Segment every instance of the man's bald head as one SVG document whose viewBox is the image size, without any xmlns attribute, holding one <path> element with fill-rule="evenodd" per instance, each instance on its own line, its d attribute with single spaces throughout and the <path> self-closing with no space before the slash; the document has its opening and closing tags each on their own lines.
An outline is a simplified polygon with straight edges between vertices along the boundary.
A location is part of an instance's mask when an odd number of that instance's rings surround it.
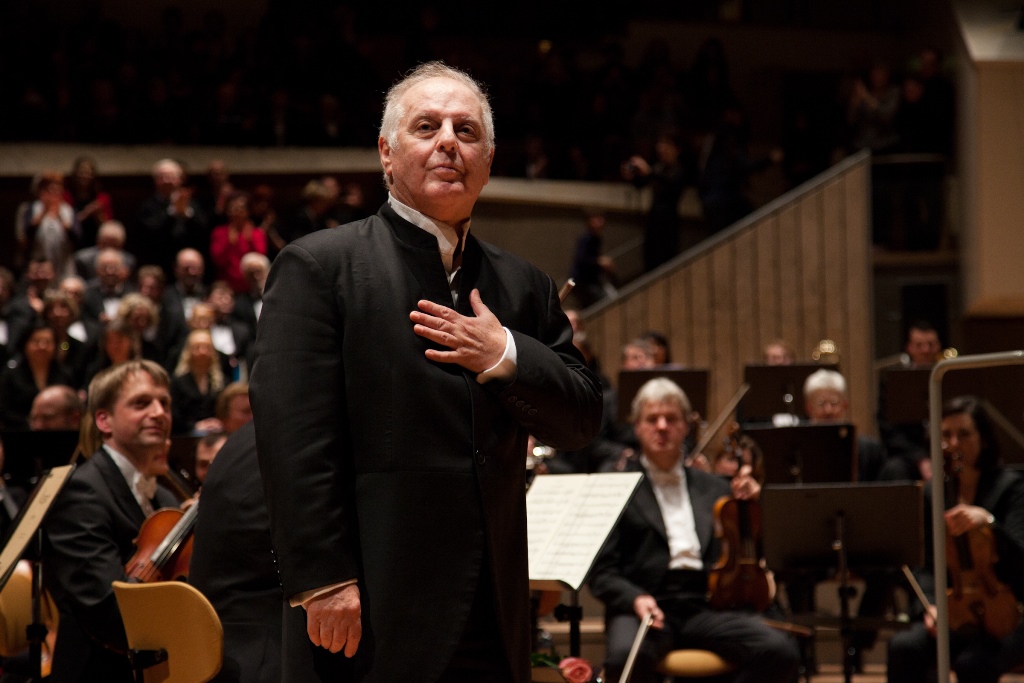
<svg viewBox="0 0 1024 683">
<path fill-rule="evenodd" d="M 60 385 L 54 385 L 46 388 L 39 393 L 33 402 L 29 418 L 30 429 L 34 431 L 61 430 L 78 430 L 83 412 L 83 405 L 77 393 L 71 387 Z"/>
</svg>

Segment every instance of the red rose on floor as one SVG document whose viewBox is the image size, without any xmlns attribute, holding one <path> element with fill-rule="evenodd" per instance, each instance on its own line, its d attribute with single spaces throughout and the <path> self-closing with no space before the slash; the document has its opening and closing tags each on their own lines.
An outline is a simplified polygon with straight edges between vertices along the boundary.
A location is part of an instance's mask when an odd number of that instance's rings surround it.
<svg viewBox="0 0 1024 683">
<path fill-rule="evenodd" d="M 560 671 L 564 679 L 569 683 L 588 683 L 592 677 L 592 668 L 586 660 L 575 657 L 568 657 L 561 660 L 559 664 Z"/>
</svg>

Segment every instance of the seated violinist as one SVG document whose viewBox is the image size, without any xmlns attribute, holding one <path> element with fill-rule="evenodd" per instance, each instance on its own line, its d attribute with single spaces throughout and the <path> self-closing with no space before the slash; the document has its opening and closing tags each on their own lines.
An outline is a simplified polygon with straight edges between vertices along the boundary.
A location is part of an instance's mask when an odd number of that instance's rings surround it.
<svg viewBox="0 0 1024 683">
<path fill-rule="evenodd" d="M 947 558 L 953 586 L 959 585 L 962 594 L 949 594 L 951 665 L 960 683 L 996 683 L 1002 674 L 1024 663 L 1024 626 L 1020 623 L 1016 603 L 1024 599 L 1024 477 L 1001 466 L 992 422 L 984 405 L 973 397 L 958 397 L 944 405 L 941 432 L 950 490 L 946 494 Z M 910 629 L 896 634 L 888 645 L 888 682 L 911 683 L 935 680 L 936 640 L 936 611 L 931 605 Z M 926 568 L 916 576 L 929 602 L 935 595 L 931 561 L 931 484 L 944 478 L 938 476 L 925 488 Z M 993 586 L 993 593 L 977 589 L 981 581 Z M 967 539 L 966 554 L 956 539 Z M 968 571 L 964 554 L 968 555 L 973 567 Z"/>
<path fill-rule="evenodd" d="M 769 627 L 751 613 L 712 610 L 707 601 L 708 571 L 721 552 L 713 530 L 713 508 L 719 497 L 733 495 L 742 499 L 758 499 L 761 486 L 745 473 L 733 479 L 731 486 L 722 478 L 682 465 L 682 444 L 689 428 L 684 417 L 691 409 L 685 393 L 672 381 L 659 377 L 643 385 L 632 402 L 632 416 L 642 455 L 630 468 L 643 470 L 646 475 L 597 559 L 590 583 L 593 594 L 605 603 L 607 648 L 605 680 L 618 680 L 641 620 L 651 614 L 654 621 L 641 649 L 631 680 L 638 683 L 661 680 L 654 670 L 657 662 L 673 648 L 699 648 L 713 651 L 737 666 L 733 682 L 788 683 L 796 679 L 799 656 L 796 645 L 788 636 Z"/>
<path fill-rule="evenodd" d="M 75 470 L 50 509 L 45 525 L 44 577 L 60 613 L 51 680 L 66 682 L 131 682 L 133 678 L 126 654 L 127 646 L 125 631 L 110 582 L 127 579 L 125 565 L 135 552 L 133 543 L 146 517 L 156 509 L 178 505 L 171 492 L 157 485 L 156 476 L 166 473 L 171 417 L 168 375 L 157 363 L 137 359 L 103 370 L 89 385 L 89 418 L 82 439 L 83 446 L 96 446 L 91 458 Z"/>
</svg>

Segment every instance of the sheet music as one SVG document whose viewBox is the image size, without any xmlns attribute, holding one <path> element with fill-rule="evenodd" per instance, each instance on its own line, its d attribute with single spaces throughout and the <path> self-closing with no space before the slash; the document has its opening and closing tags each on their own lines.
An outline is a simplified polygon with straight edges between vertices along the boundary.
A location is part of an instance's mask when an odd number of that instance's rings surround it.
<svg viewBox="0 0 1024 683">
<path fill-rule="evenodd" d="M 607 474 L 543 475 L 535 478 L 527 494 L 528 544 L 530 579 L 561 581 L 576 591 L 582 585 L 598 553 L 632 495 L 641 478 L 642 473 L 605 473 Z"/>
</svg>

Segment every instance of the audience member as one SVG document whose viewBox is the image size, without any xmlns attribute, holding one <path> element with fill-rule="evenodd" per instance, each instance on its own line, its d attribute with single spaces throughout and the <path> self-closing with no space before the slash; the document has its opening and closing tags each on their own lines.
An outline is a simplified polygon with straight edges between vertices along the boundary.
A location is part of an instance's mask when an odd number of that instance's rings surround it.
<svg viewBox="0 0 1024 683">
<path fill-rule="evenodd" d="M 165 301 L 162 307 L 168 314 L 176 317 L 182 322 L 187 322 L 192 316 L 193 309 L 196 304 L 205 301 L 207 292 L 204 286 L 205 262 L 200 252 L 194 249 L 189 248 L 179 251 L 175 258 L 174 277 L 174 284 L 165 290 Z"/>
<path fill-rule="evenodd" d="M 78 305 L 65 293 L 59 289 L 45 292 L 42 320 L 53 330 L 55 343 L 55 360 L 72 378 L 71 387 L 80 388 L 84 386 L 84 373 L 92 351 L 89 345 L 72 336 L 69 331 L 71 327 L 79 318 Z"/>
<path fill-rule="evenodd" d="M 79 238 L 79 226 L 76 220 L 74 209 L 64 201 L 63 175 L 55 172 L 45 172 L 34 179 L 32 189 L 35 199 L 29 203 L 21 214 L 16 229 L 18 239 L 23 255 L 43 254 L 52 265 L 57 278 L 73 274 L 73 254 Z"/>
<path fill-rule="evenodd" d="M 85 375 L 86 387 L 98 373 L 107 368 L 141 358 L 141 344 L 134 329 L 126 320 L 115 318 L 105 325 L 99 339 L 97 354 L 86 368 Z"/>
<path fill-rule="evenodd" d="M 122 297 L 133 291 L 134 287 L 130 280 L 130 273 L 124 251 L 115 249 L 105 249 L 96 256 L 96 279 L 88 283 L 83 298 L 81 313 L 83 318 L 95 322 L 104 323 L 116 317 Z"/>
<path fill-rule="evenodd" d="M 61 385 L 52 385 L 39 392 L 32 403 L 28 424 L 31 431 L 66 430 L 79 430 L 84 409 L 82 401 L 77 392 L 71 386 Z"/>
<path fill-rule="evenodd" d="M 652 165 L 642 157 L 634 154 L 623 167 L 623 178 L 640 187 L 651 185 L 652 197 L 644 235 L 643 256 L 645 273 L 678 255 L 680 244 L 678 205 L 687 183 L 687 177 L 680 159 L 680 147 L 673 134 L 666 133 L 659 136 L 656 148 L 657 161 Z"/>
<path fill-rule="evenodd" d="M 64 195 L 64 201 L 73 207 L 80 229 L 80 246 L 87 248 L 97 244 L 99 231 L 103 223 L 114 219 L 111 196 L 103 190 L 97 176 L 97 168 L 95 160 L 85 155 L 74 159 Z M 123 236 L 122 243 L 118 248 L 123 248 Z M 92 275 L 83 275 L 87 278 Z"/>
<path fill-rule="evenodd" d="M 54 331 L 42 322 L 36 322 L 23 336 L 20 342 L 18 357 L 11 361 L 0 376 L 0 421 L 5 430 L 23 430 L 28 428 L 28 419 L 33 401 L 39 392 L 49 386 L 73 384 L 73 377 L 56 362 L 56 349 Z"/>
<path fill-rule="evenodd" d="M 215 416 L 222 422 L 223 430 L 226 434 L 232 434 L 244 425 L 252 421 L 252 412 L 249 399 L 249 385 L 245 382 L 233 382 L 225 387 L 217 398 Z"/>
<path fill-rule="evenodd" d="M 243 255 L 241 262 L 241 274 L 247 285 L 246 292 L 235 295 L 235 308 L 233 314 L 235 318 L 245 323 L 249 330 L 251 339 L 255 339 L 258 319 L 262 310 L 264 289 L 270 268 L 270 260 L 265 256 L 254 251 Z"/>
<path fill-rule="evenodd" d="M 215 354 L 212 338 L 208 330 L 196 329 L 189 334 L 173 374 L 170 388 L 173 410 L 173 429 L 176 434 L 188 434 L 194 431 L 210 431 L 214 425 L 206 420 L 215 417 L 216 398 L 225 385 L 224 375 Z"/>
<path fill-rule="evenodd" d="M 68 335 L 84 343 L 95 341 L 99 337 L 100 327 L 95 321 L 84 321 L 81 316 L 81 308 L 85 300 L 86 282 L 78 275 L 64 278 L 59 282 L 58 290 L 67 295 L 68 299 L 76 305 L 79 314 L 76 320 L 69 326 Z"/>
<path fill-rule="evenodd" d="M 22 334 L 33 325 L 37 318 L 42 315 L 44 303 L 43 296 L 55 283 L 55 275 L 52 263 L 44 255 L 35 255 L 29 263 L 23 278 L 22 288 L 11 300 L 8 307 L 9 339 L 15 344 L 22 338 Z"/>
<path fill-rule="evenodd" d="M 194 472 L 196 479 L 201 485 L 205 484 L 209 469 L 227 439 L 228 435 L 221 431 L 212 431 L 203 435 L 196 444 Z M 209 501 L 211 497 L 207 496 L 203 501 Z"/>
<path fill-rule="evenodd" d="M 207 301 L 214 311 L 214 321 L 210 330 L 215 348 L 226 361 L 225 378 L 231 381 L 245 381 L 252 366 L 254 350 L 253 339 L 250 335 L 247 326 L 232 316 L 235 310 L 235 300 L 233 290 L 223 280 L 212 283 Z"/>
<path fill-rule="evenodd" d="M 595 210 L 588 210 L 585 215 L 586 229 L 576 242 L 573 258 L 570 268 L 570 276 L 575 282 L 574 295 L 582 307 L 587 307 L 606 297 L 605 280 L 614 277 L 614 264 L 611 258 L 602 254 L 602 243 L 606 220 L 602 212 Z"/>
<path fill-rule="evenodd" d="M 74 257 L 77 274 L 88 281 L 98 276 L 96 261 L 99 253 L 107 249 L 112 249 L 123 252 L 125 263 L 130 272 L 135 272 L 136 260 L 132 254 L 124 251 L 126 240 L 126 232 L 124 226 L 117 220 L 106 220 L 99 227 L 95 235 L 93 244 L 75 252 Z"/>
<path fill-rule="evenodd" d="M 166 309 L 165 286 L 166 279 L 163 270 L 157 266 L 143 266 L 139 271 L 137 277 L 139 293 L 149 299 L 156 308 L 157 324 L 154 333 L 150 333 L 148 327 L 144 334 L 144 340 L 155 346 L 154 354 L 161 364 L 167 367 L 169 353 L 180 346 L 188 332 L 187 324 L 183 316 L 173 314 Z M 152 338 L 146 338 L 145 334 L 151 334 Z"/>
<path fill-rule="evenodd" d="M 859 78 L 855 80 L 848 104 L 848 120 L 851 130 L 851 145 L 854 150 L 869 149 L 875 153 L 891 149 L 896 143 L 895 120 L 900 102 L 900 91 L 891 81 L 889 67 L 883 63 L 876 63 L 870 69 L 867 79 Z"/>
<path fill-rule="evenodd" d="M 166 356 L 161 342 L 157 337 L 159 329 L 159 310 L 156 304 L 146 295 L 137 292 L 133 292 L 123 297 L 118 308 L 117 318 L 126 322 L 133 331 L 140 344 L 141 357 L 162 364 L 165 360 Z"/>
<path fill-rule="evenodd" d="M 205 255 L 209 247 L 209 230 L 206 216 L 193 197 L 193 189 L 184 185 L 184 172 L 180 164 L 170 159 L 163 159 L 153 165 L 154 194 L 141 204 L 136 224 L 128 237 L 129 251 L 136 255 L 140 265 L 159 265 L 168 273 L 172 272 L 174 255 L 184 248 L 192 248 Z"/>
<path fill-rule="evenodd" d="M 0 368 L 5 367 L 10 353 L 10 349 L 13 345 L 11 334 L 10 311 L 9 304 L 14 293 L 15 281 L 13 273 L 7 268 L 0 266 Z"/>
<path fill-rule="evenodd" d="M 230 175 L 223 160 L 219 159 L 212 159 L 208 165 L 204 180 L 197 189 L 195 197 L 196 201 L 209 219 L 209 224 L 215 226 L 223 225 L 229 219 L 227 206 L 230 196 L 234 194 L 236 190 L 230 179 Z"/>
<path fill-rule="evenodd" d="M 241 272 L 241 260 L 244 255 L 253 252 L 266 255 L 267 251 L 267 244 L 265 232 L 251 223 L 248 206 L 249 201 L 248 194 L 237 192 L 231 194 L 226 201 L 227 224 L 215 228 L 211 236 L 210 253 L 216 279 L 226 281 L 235 293 L 248 292 L 249 286 Z"/>
<path fill-rule="evenodd" d="M 282 226 L 286 230 L 281 235 L 285 243 L 289 242 L 311 233 L 328 227 L 328 215 L 332 208 L 335 198 L 328 187 L 318 180 L 312 180 L 307 183 L 302 192 L 303 205 L 293 217 L 289 224 Z"/>
</svg>

